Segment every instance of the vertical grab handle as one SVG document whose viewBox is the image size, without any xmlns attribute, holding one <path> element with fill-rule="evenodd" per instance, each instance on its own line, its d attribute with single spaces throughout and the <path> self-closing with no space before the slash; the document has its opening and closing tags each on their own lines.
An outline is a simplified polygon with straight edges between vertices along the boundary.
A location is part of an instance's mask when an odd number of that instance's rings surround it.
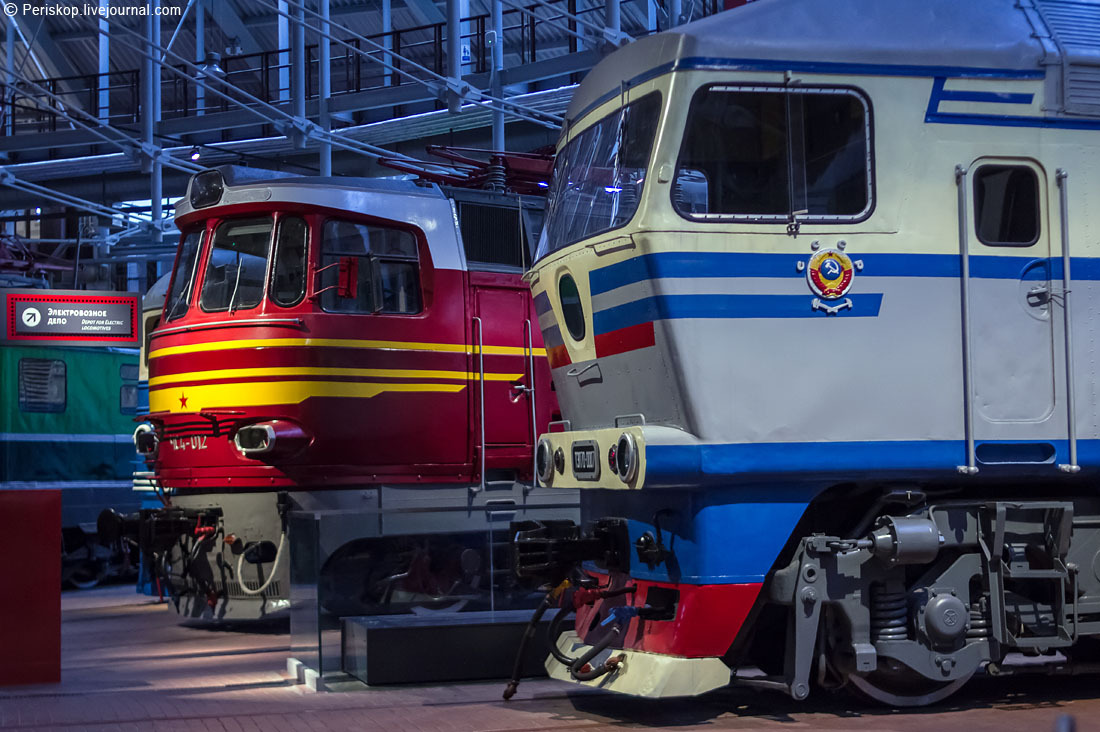
<svg viewBox="0 0 1100 732">
<path fill-rule="evenodd" d="M 536 394 L 536 377 L 533 344 L 533 327 L 529 317 L 525 322 L 525 348 L 527 360 L 527 366 L 530 376 L 528 395 L 530 399 L 531 421 L 531 431 L 533 444 L 532 461 L 532 480 L 530 488 L 535 486 L 538 472 L 537 467 L 537 448 L 539 437 L 537 429 Z M 525 484 L 525 491 L 530 489 Z"/>
<path fill-rule="evenodd" d="M 479 379 L 479 409 L 480 449 L 481 453 L 480 466 L 480 480 L 478 486 L 471 486 L 470 490 L 474 493 L 483 492 L 486 487 L 486 449 L 485 426 L 486 411 L 485 406 L 485 379 L 483 333 L 483 326 L 481 318 L 476 316 L 471 319 L 477 325 L 477 344 Z"/>
<path fill-rule="evenodd" d="M 968 225 L 966 180 L 967 170 L 961 165 L 956 165 L 955 171 L 958 205 L 958 233 L 961 261 L 961 303 L 963 372 L 964 386 L 964 427 L 966 443 L 967 464 L 956 467 L 961 474 L 971 475 L 977 473 L 973 420 L 973 390 L 971 344 L 970 283 L 970 269 L 968 239 Z"/>
<path fill-rule="evenodd" d="M 1063 472 L 1076 473 L 1081 470 L 1077 460 L 1077 447 L 1075 401 L 1075 391 L 1071 329 L 1071 281 L 1068 217 L 1068 173 L 1063 169 L 1056 170 L 1056 178 L 1059 189 L 1061 241 L 1063 265 L 1063 301 L 1064 339 L 1066 370 L 1066 387 L 1069 457 L 1069 464 L 1059 464 L 1058 468 Z"/>
</svg>

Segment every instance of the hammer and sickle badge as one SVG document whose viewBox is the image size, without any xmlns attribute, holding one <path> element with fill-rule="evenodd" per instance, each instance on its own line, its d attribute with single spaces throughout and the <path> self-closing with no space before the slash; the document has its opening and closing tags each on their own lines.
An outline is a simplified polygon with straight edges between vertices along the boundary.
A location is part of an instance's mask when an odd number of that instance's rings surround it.
<svg viewBox="0 0 1100 732">
<path fill-rule="evenodd" d="M 854 274 L 854 267 L 851 259 L 844 252 L 834 249 L 826 249 L 816 252 L 810 259 L 806 268 L 808 281 L 812 290 L 823 299 L 831 300 L 839 298 L 846 294 L 850 288 Z"/>
</svg>

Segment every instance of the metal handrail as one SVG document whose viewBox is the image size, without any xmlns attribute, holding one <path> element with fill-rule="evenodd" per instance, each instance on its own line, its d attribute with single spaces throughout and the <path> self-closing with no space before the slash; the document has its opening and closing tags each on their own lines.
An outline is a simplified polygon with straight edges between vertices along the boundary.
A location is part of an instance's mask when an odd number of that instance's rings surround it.
<svg viewBox="0 0 1100 732">
<path fill-rule="evenodd" d="M 1074 376 L 1070 304 L 1071 282 L 1068 217 L 1068 173 L 1063 169 L 1056 170 L 1056 178 L 1059 189 L 1062 256 L 1063 260 L 1063 305 L 1065 360 L 1066 364 L 1066 391 L 1068 430 L 1069 460 L 1068 464 L 1059 464 L 1058 468 L 1064 472 L 1075 473 L 1081 471 L 1077 459 L 1077 448 Z"/>
<path fill-rule="evenodd" d="M 471 319 L 477 326 L 477 348 L 479 364 L 479 377 L 480 397 L 479 401 L 480 417 L 479 421 L 481 458 L 480 471 L 480 481 L 477 487 L 471 486 L 470 490 L 475 493 L 484 492 L 486 488 L 486 452 L 485 419 L 486 412 L 485 405 L 485 379 L 483 333 L 483 325 L 480 317 L 475 316 Z"/>
<path fill-rule="evenodd" d="M 525 336 L 525 348 L 528 368 L 530 375 L 530 382 L 528 390 L 531 412 L 532 444 L 533 448 L 532 457 L 532 480 L 530 488 L 535 486 L 538 474 L 537 463 L 537 449 L 539 437 L 537 429 L 536 394 L 536 377 L 534 361 L 533 336 L 533 328 L 530 318 L 524 320 Z M 529 490 L 525 483 L 524 491 Z"/>
<path fill-rule="evenodd" d="M 958 232 L 961 260 L 961 292 L 964 395 L 964 426 L 967 455 L 967 464 L 958 466 L 958 471 L 963 474 L 970 475 L 977 473 L 973 420 L 973 389 L 971 343 L 970 284 L 970 279 L 966 182 L 967 170 L 963 165 L 956 165 L 955 171 L 958 205 Z"/>
</svg>

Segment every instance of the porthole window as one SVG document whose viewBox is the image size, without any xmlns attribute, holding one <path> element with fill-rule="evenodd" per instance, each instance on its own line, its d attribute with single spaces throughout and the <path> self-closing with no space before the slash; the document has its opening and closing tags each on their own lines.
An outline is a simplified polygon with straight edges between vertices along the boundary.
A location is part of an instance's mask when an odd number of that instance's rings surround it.
<svg viewBox="0 0 1100 732">
<path fill-rule="evenodd" d="M 974 211 L 977 236 L 982 243 L 991 246 L 1029 246 L 1037 242 L 1039 237 L 1039 188 L 1037 175 L 1032 168 L 1020 165 L 981 165 L 974 174 Z"/>
<path fill-rule="evenodd" d="M 571 337 L 576 341 L 582 341 L 585 336 L 585 318 L 580 296 L 576 283 L 571 275 L 565 273 L 559 281 L 559 298 L 565 323 Z"/>
</svg>

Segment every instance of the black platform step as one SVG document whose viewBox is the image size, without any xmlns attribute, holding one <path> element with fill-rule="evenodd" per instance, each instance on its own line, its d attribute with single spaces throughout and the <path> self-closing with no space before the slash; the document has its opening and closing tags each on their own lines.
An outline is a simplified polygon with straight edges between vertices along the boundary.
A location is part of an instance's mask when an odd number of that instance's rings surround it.
<svg viewBox="0 0 1100 732">
<path fill-rule="evenodd" d="M 533 610 L 458 613 L 427 616 L 407 615 L 346 617 L 342 619 L 342 670 L 369 685 L 511 678 L 516 653 Z M 547 614 L 528 645 L 523 667 L 524 677 L 547 676 L 542 663 L 548 654 L 547 635 L 551 612 Z M 572 621 L 562 624 L 563 631 L 572 629 Z"/>
</svg>

